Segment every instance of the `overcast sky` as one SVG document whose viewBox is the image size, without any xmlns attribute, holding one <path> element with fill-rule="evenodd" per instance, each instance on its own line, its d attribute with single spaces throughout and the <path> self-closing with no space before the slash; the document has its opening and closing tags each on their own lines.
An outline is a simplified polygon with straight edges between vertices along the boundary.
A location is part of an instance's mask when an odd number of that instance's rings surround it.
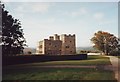
<svg viewBox="0 0 120 82">
<path fill-rule="evenodd" d="M 6 9 L 8 10 L 13 17 L 18 19 L 21 21 L 22 27 L 24 31 L 25 37 L 27 41 L 27 45 L 30 47 L 35 47 L 37 46 L 37 42 L 44 39 L 44 38 L 48 38 L 50 35 L 59 34 L 76 34 L 76 37 L 77 47 L 79 46 L 84 47 L 88 46 L 92 46 L 92 44 L 89 40 L 93 37 L 94 33 L 100 30 L 109 32 L 115 35 L 116 37 L 118 34 L 118 3 L 116 2 L 9 2 L 5 4 Z"/>
</svg>

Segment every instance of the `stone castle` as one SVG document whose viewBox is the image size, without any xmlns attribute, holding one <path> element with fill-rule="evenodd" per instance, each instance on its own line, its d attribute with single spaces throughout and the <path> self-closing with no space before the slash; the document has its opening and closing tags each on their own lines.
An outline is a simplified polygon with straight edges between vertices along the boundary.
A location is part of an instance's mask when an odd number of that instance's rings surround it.
<svg viewBox="0 0 120 82">
<path fill-rule="evenodd" d="M 43 55 L 41 54 L 46 55 L 75 55 L 76 53 L 76 45 L 75 38 L 75 34 L 71 35 L 70 33 L 69 35 L 63 34 L 59 36 L 60 35 L 55 34 L 54 36 L 50 36 L 49 39 L 44 39 L 43 41 L 39 41 L 39 44 L 36 50 L 37 55 L 38 54 L 40 54 Z"/>
</svg>

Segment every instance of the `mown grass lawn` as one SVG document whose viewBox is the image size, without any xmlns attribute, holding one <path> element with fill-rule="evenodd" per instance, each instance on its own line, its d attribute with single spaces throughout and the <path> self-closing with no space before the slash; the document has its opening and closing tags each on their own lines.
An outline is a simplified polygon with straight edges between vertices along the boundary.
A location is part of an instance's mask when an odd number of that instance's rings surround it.
<svg viewBox="0 0 120 82">
<path fill-rule="evenodd" d="M 99 66 L 104 65 L 109 65 L 111 64 L 108 57 L 100 56 L 88 56 L 88 59 L 86 60 L 80 60 L 64 61 L 57 61 L 43 62 L 37 63 L 25 64 L 9 66 L 3 68 L 3 80 L 115 80 L 114 75 L 115 74 L 111 71 L 106 70 L 102 69 L 92 68 L 40 68 L 40 66 L 49 65 L 83 65 L 81 66 L 86 65 L 95 65 Z"/>
<path fill-rule="evenodd" d="M 49 69 L 47 68 L 43 68 L 45 69 L 39 68 L 41 69 L 24 69 L 19 71 L 15 70 L 11 70 L 10 72 L 3 75 L 3 80 L 115 80 L 114 77 L 114 75 L 112 71 L 96 70 L 98 69 L 89 68 L 91 69 L 86 68 L 82 69 L 84 68 L 52 68 L 54 69 L 50 68 Z"/>
</svg>

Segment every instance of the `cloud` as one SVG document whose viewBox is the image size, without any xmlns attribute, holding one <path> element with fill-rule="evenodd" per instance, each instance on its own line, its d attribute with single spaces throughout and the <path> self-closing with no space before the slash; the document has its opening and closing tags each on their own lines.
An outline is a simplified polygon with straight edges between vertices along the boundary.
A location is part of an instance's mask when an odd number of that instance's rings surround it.
<svg viewBox="0 0 120 82">
<path fill-rule="evenodd" d="M 6 7 L 7 5 L 9 11 L 10 8 L 13 9 L 11 13 L 10 11 L 11 14 L 15 16 L 15 18 L 20 18 L 18 19 L 24 20 L 25 17 L 31 14 L 35 14 L 33 15 L 40 14 L 44 14 L 48 12 L 50 7 L 54 5 L 54 3 L 42 2 L 37 2 L 39 3 L 35 2 L 27 2 L 23 3 L 9 3 L 7 4 L 6 2 Z"/>
<path fill-rule="evenodd" d="M 50 6 L 50 3 L 31 3 L 33 4 L 29 6 L 32 6 L 30 7 L 34 13 L 35 12 L 43 13 L 47 12 Z"/>
<path fill-rule="evenodd" d="M 31 3 L 27 2 L 28 3 L 23 3 L 19 5 L 16 5 L 16 8 L 14 10 L 19 13 L 44 13 L 48 12 L 49 8 L 54 4 L 52 3 L 38 2 L 39 3 L 35 2 Z"/>
<path fill-rule="evenodd" d="M 100 12 L 96 13 L 93 15 L 93 17 L 95 22 L 100 25 L 106 25 L 113 24 L 118 21 L 114 20 L 108 20 L 110 19 L 106 17 L 105 14 L 106 13 Z"/>
<path fill-rule="evenodd" d="M 54 23 L 56 19 L 51 17 L 52 18 L 49 18 L 44 22 L 49 23 Z"/>
<path fill-rule="evenodd" d="M 26 11 L 26 6 L 27 5 L 24 4 L 16 6 L 16 8 L 14 8 L 14 11 L 17 13 L 25 13 Z"/>
<path fill-rule="evenodd" d="M 98 21 L 103 19 L 104 17 L 104 13 L 99 12 L 97 14 L 96 12 L 93 16 L 97 21 L 98 19 Z"/>
<path fill-rule="evenodd" d="M 60 14 L 65 15 L 74 17 L 78 16 L 85 15 L 89 12 L 88 11 L 86 8 L 83 7 L 75 11 L 69 12 L 71 11 L 64 11 L 64 12 L 59 10 L 58 13 L 62 13 Z"/>
<path fill-rule="evenodd" d="M 87 9 L 85 8 L 80 8 L 79 10 L 75 11 L 74 10 L 71 14 L 71 16 L 75 16 L 86 15 L 87 13 Z"/>
</svg>

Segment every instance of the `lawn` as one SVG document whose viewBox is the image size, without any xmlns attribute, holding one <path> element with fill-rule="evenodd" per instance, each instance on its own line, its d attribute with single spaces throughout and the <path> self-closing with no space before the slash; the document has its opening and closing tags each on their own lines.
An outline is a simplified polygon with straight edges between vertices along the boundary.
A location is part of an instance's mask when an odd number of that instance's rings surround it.
<svg viewBox="0 0 120 82">
<path fill-rule="evenodd" d="M 120 56 L 117 57 L 120 58 Z"/>
<path fill-rule="evenodd" d="M 111 71 L 106 70 L 102 69 L 94 68 L 40 68 L 40 66 L 55 65 L 83 65 L 81 66 L 86 65 L 90 66 L 91 65 L 96 66 L 97 64 L 97 66 L 101 65 L 99 66 L 109 65 L 111 64 L 108 57 L 100 56 L 88 56 L 88 59 L 86 60 L 80 60 L 64 61 L 57 61 L 43 62 L 37 63 L 25 64 L 9 66 L 3 68 L 3 80 L 115 80 L 114 75 L 115 74 Z"/>
<path fill-rule="evenodd" d="M 94 68 L 90 69 L 84 68 L 85 69 L 81 68 L 53 68 L 55 69 L 49 68 L 50 69 L 46 68 L 42 69 L 41 68 L 39 69 L 24 69 L 17 71 L 19 70 L 14 70 L 8 71 L 10 72 L 3 75 L 3 80 L 115 80 L 114 77 L 114 75 L 112 71 L 108 71 L 93 69 Z"/>
</svg>

